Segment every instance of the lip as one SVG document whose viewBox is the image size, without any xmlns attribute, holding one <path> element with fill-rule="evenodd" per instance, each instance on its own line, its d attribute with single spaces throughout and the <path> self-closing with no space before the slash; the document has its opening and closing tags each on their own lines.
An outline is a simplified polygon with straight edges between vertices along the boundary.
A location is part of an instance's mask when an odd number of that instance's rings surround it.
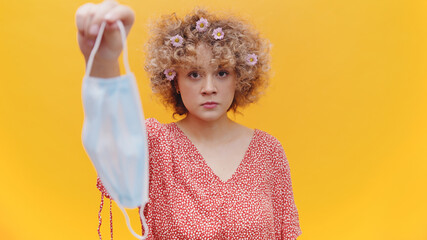
<svg viewBox="0 0 427 240">
<path fill-rule="evenodd" d="M 210 102 L 206 102 L 202 104 L 203 107 L 209 109 L 215 108 L 218 104 L 217 102 L 209 101 Z"/>
</svg>

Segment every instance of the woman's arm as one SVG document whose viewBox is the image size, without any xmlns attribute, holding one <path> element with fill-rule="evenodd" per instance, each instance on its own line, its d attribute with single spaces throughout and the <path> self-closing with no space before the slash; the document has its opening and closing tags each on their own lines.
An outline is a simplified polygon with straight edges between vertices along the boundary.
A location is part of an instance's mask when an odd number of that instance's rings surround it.
<svg viewBox="0 0 427 240">
<path fill-rule="evenodd" d="M 115 77 L 120 75 L 118 59 L 123 47 L 120 32 L 117 23 L 117 19 L 122 21 L 126 31 L 126 35 L 128 35 L 133 24 L 134 20 L 134 11 L 127 6 L 121 5 L 114 1 L 108 0 L 99 4 L 87 3 L 78 8 L 76 12 L 76 23 L 78 31 L 77 36 L 80 49 L 85 59 L 87 65 L 88 59 L 94 45 L 96 37 L 99 31 L 101 23 L 104 21 L 107 23 L 101 43 L 94 60 L 92 70 L 89 74 L 94 77 L 107 78 Z"/>
<path fill-rule="evenodd" d="M 129 7 L 120 5 L 114 1 L 109 0 L 99 4 L 86 3 L 77 9 L 76 16 L 76 23 L 78 30 L 78 40 L 81 51 L 86 61 L 87 71 L 82 84 L 82 97 L 85 116 L 82 133 L 82 142 L 104 185 L 114 199 L 127 207 L 137 207 L 137 203 L 141 204 L 142 196 L 141 190 L 144 189 L 144 179 L 139 176 L 149 177 L 144 172 L 148 166 L 146 166 L 148 155 L 145 123 L 137 85 L 133 74 L 129 71 L 124 75 L 120 76 L 118 60 L 129 32 L 134 20 L 134 13 Z M 98 48 L 94 50 L 94 43 L 98 37 L 100 41 Z M 105 28 L 100 32 L 102 22 L 106 22 Z M 118 19 L 124 25 L 119 27 Z M 93 52 L 94 56 L 90 56 Z"/>
<path fill-rule="evenodd" d="M 105 189 L 101 191 L 103 197 L 106 193 L 109 198 L 115 200 L 118 205 L 125 215 L 128 226 L 134 236 L 140 239 L 145 239 L 135 233 L 132 229 L 124 207 L 129 208 L 140 207 L 140 212 L 146 235 L 148 234 L 148 228 L 142 212 L 148 200 L 149 167 L 148 160 L 147 136 L 144 117 L 137 85 L 134 76 L 131 72 L 125 57 L 126 74 L 121 76 L 118 64 L 118 58 L 126 42 L 126 38 L 133 22 L 133 12 L 127 7 L 120 5 L 113 1 L 105 1 L 100 4 L 85 4 L 77 10 L 76 19 L 78 30 L 78 40 L 81 51 L 85 58 L 87 67 L 82 86 L 82 96 L 84 111 L 84 121 L 82 133 L 82 139 L 83 145 L 92 162 Z M 101 210 L 103 201 L 101 199 Z"/>
<path fill-rule="evenodd" d="M 271 156 L 275 161 L 274 195 L 273 205 L 277 212 L 279 218 L 281 222 L 281 239 L 286 240 L 294 240 L 298 238 L 302 233 L 299 221 L 299 214 L 294 200 L 294 196 L 289 162 L 282 146 L 278 140 L 275 139 L 269 144 L 273 151 L 272 150 Z"/>
</svg>

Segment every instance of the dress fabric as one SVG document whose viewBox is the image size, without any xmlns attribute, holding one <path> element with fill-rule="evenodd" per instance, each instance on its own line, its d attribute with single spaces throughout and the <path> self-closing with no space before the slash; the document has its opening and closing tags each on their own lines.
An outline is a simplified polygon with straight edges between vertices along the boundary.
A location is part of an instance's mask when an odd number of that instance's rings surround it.
<svg viewBox="0 0 427 240">
<path fill-rule="evenodd" d="M 231 178 L 225 181 L 218 177 L 207 164 L 197 149 L 175 123 L 163 124 L 152 118 L 146 120 L 149 154 L 149 201 L 144 207 L 144 213 L 149 229 L 148 239 L 248 239 L 267 240 L 278 239 L 293 240 L 302 234 L 299 222 L 299 215 L 294 200 L 289 164 L 281 144 L 275 137 L 261 130 L 255 129 L 252 139 L 241 162 Z M 98 177 L 97 186 L 104 196 L 110 198 Z"/>
</svg>

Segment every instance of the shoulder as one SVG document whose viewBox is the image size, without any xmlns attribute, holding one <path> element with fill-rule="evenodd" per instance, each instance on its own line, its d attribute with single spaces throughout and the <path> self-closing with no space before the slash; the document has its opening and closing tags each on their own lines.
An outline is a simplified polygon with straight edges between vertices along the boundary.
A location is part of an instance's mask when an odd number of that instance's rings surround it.
<svg viewBox="0 0 427 240">
<path fill-rule="evenodd" d="M 166 124 L 164 124 L 160 123 L 157 119 L 153 118 L 148 118 L 145 120 L 145 124 L 148 138 L 152 140 L 155 138 L 157 138 L 162 135 L 164 135 L 167 130 L 167 128 Z"/>
<path fill-rule="evenodd" d="M 172 133 L 171 135 L 173 123 L 165 124 L 160 122 L 154 118 L 146 118 L 145 121 L 146 129 L 148 144 L 148 148 L 150 152 L 150 156 L 155 156 L 159 154 L 163 155 L 169 147 L 170 140 L 172 142 L 174 137 Z"/>
<path fill-rule="evenodd" d="M 146 120 L 145 118 L 145 123 L 147 134 L 149 138 L 157 137 L 166 137 L 171 136 L 171 132 L 172 132 L 174 128 L 174 124 L 173 122 L 169 123 L 163 123 L 159 122 L 156 118 L 147 118 Z"/>
<path fill-rule="evenodd" d="M 282 145 L 278 139 L 274 136 L 262 130 L 256 129 L 257 140 L 258 144 L 259 144 L 266 147 L 270 152 L 279 151 L 283 151 L 283 149 Z"/>
<path fill-rule="evenodd" d="M 257 129 L 256 130 L 256 138 L 258 149 L 262 149 L 263 154 L 265 160 L 269 159 L 268 161 L 271 163 L 273 168 L 278 168 L 280 169 L 287 168 L 288 162 L 287 157 L 285 153 L 285 151 L 282 145 L 278 139 L 274 136 L 264 131 Z"/>
<path fill-rule="evenodd" d="M 148 118 L 146 119 L 145 120 L 145 124 L 147 129 L 147 133 L 148 132 L 154 131 L 157 132 L 161 131 L 159 132 L 167 131 L 170 127 L 173 124 L 171 123 L 167 124 L 161 123 L 155 118 Z"/>
<path fill-rule="evenodd" d="M 160 128 L 161 126 L 161 124 L 157 119 L 153 118 L 147 118 L 145 121 L 145 123 L 148 129 L 149 128 Z"/>
</svg>

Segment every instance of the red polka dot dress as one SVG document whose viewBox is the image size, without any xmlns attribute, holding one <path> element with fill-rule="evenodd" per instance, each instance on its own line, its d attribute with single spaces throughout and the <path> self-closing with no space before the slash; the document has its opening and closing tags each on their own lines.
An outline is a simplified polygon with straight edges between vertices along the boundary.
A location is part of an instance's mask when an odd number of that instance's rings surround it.
<svg viewBox="0 0 427 240">
<path fill-rule="evenodd" d="M 175 123 L 163 124 L 152 118 L 146 120 L 149 146 L 149 201 L 144 208 L 144 212 L 150 232 L 147 239 L 249 239 L 266 240 L 279 239 L 294 240 L 302 233 L 299 224 L 299 216 L 294 200 L 289 165 L 284 151 L 279 141 L 274 137 L 263 131 L 256 129 L 243 159 L 231 178 L 224 182 L 212 171 L 196 148 Z M 109 197 L 98 178 L 98 187 L 105 196 Z"/>
</svg>

